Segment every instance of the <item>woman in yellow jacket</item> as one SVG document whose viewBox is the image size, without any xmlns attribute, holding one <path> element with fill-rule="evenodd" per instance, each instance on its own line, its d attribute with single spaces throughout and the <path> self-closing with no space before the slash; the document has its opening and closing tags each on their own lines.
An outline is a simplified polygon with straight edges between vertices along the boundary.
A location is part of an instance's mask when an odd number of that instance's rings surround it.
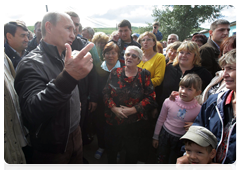
<svg viewBox="0 0 240 170">
<path fill-rule="evenodd" d="M 151 80 L 153 84 L 154 88 L 158 86 L 162 83 L 164 77 L 166 64 L 165 60 L 165 56 L 162 54 L 157 52 L 157 42 L 156 38 L 154 34 L 149 32 L 144 32 L 146 33 L 141 34 L 138 40 L 141 44 L 143 52 L 143 55 L 142 60 L 138 65 L 138 67 L 145 69 L 151 72 Z"/>
<path fill-rule="evenodd" d="M 166 64 L 165 57 L 163 54 L 157 52 L 157 42 L 156 38 L 154 34 L 149 32 L 144 32 L 146 33 L 141 34 L 138 40 L 138 42 L 140 42 L 142 48 L 143 54 L 141 62 L 138 65 L 140 68 L 148 70 L 151 74 L 151 80 L 156 92 L 156 87 L 160 85 L 162 82 L 164 77 Z M 149 162 L 148 157 L 151 157 L 155 155 L 155 152 L 151 144 L 151 138 L 149 135 L 142 138 L 144 138 L 142 141 L 139 153 L 138 161 L 142 162 L 155 163 L 153 162 Z M 153 134 L 157 118 L 157 110 L 156 110 L 152 112 L 152 116 L 149 116 L 149 120 L 147 125 L 146 126 L 147 134 Z M 157 92 L 156 95 L 158 95 Z"/>
</svg>

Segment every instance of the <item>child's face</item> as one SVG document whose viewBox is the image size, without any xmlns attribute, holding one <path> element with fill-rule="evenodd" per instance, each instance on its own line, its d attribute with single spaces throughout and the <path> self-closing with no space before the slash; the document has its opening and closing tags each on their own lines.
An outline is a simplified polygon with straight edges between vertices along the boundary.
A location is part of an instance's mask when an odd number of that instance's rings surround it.
<svg viewBox="0 0 240 170">
<path fill-rule="evenodd" d="M 209 153 L 206 148 L 198 145 L 194 143 L 190 144 L 192 145 L 185 145 L 186 154 L 189 162 L 191 164 L 207 164 L 211 163 L 213 158 L 214 158 L 216 154 L 216 150 L 214 149 Z"/>
<path fill-rule="evenodd" d="M 195 96 L 199 95 L 199 93 L 198 90 L 197 92 L 195 88 L 191 87 L 192 88 L 188 87 L 188 88 L 184 86 L 180 86 L 179 89 L 179 95 L 182 100 L 186 102 L 192 101 L 193 100 Z"/>
</svg>

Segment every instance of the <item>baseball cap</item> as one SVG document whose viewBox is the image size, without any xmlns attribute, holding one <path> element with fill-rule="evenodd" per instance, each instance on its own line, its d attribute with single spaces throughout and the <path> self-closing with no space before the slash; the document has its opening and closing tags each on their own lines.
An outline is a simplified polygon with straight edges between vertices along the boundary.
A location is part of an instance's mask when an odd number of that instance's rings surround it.
<svg viewBox="0 0 240 170">
<path fill-rule="evenodd" d="M 180 140 L 185 139 L 186 139 L 190 140 L 203 147 L 206 147 L 210 145 L 215 149 L 216 149 L 218 141 L 214 134 L 206 128 L 201 126 L 190 126 L 189 130 L 180 138 Z"/>
</svg>

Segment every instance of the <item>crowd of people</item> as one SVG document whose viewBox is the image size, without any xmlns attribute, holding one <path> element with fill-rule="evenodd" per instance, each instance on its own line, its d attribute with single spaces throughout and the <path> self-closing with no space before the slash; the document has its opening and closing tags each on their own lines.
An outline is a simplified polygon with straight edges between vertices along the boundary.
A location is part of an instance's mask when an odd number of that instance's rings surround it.
<svg viewBox="0 0 240 170">
<path fill-rule="evenodd" d="M 30 32 L 23 21 L 12 21 L 4 24 L 4 158 L 7 163 L 14 164 L 80 164 L 89 162 L 83 157 L 83 147 L 91 143 L 95 134 L 98 142 L 98 148 L 93 156 L 101 160 L 103 153 L 107 153 L 108 164 L 119 164 L 120 152 L 125 151 L 125 164 L 145 164 L 230 164 L 236 162 L 236 35 L 229 37 L 230 23 L 226 20 L 221 19 L 214 21 L 211 25 L 208 37 L 199 33 L 194 34 L 191 40 L 180 41 L 178 35 L 173 33 L 168 36 L 167 41 L 162 41 L 163 36 L 159 29 L 160 23 L 156 22 L 152 24 L 153 30 L 140 34 L 132 32 L 131 23 L 127 20 L 122 20 L 118 25 L 118 30 L 109 35 L 102 32 L 96 32 L 90 27 L 82 27 L 78 14 L 72 11 L 63 13 L 57 12 L 49 12 L 43 16 L 42 21 L 37 21 L 34 27 L 34 34 Z"/>
</svg>

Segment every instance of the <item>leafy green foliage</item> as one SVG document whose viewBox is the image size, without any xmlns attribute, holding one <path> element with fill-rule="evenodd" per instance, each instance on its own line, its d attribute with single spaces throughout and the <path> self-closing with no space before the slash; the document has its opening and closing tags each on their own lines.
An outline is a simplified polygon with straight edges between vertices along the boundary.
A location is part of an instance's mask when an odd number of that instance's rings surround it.
<svg viewBox="0 0 240 170">
<path fill-rule="evenodd" d="M 27 28 L 32 32 L 34 32 L 34 26 L 28 26 Z"/>
<path fill-rule="evenodd" d="M 212 21 L 220 17 L 221 17 L 221 10 L 226 6 L 216 5 L 165 5 L 163 10 L 161 10 L 156 7 L 154 8 L 152 16 L 156 19 L 154 20 L 160 22 L 160 26 L 159 30 L 163 33 L 163 39 L 166 40 L 168 35 L 172 33 L 178 34 L 180 41 L 184 40 L 184 39 L 194 31 L 192 30 L 198 30 L 201 23 L 203 23 L 207 20 Z"/>
</svg>

